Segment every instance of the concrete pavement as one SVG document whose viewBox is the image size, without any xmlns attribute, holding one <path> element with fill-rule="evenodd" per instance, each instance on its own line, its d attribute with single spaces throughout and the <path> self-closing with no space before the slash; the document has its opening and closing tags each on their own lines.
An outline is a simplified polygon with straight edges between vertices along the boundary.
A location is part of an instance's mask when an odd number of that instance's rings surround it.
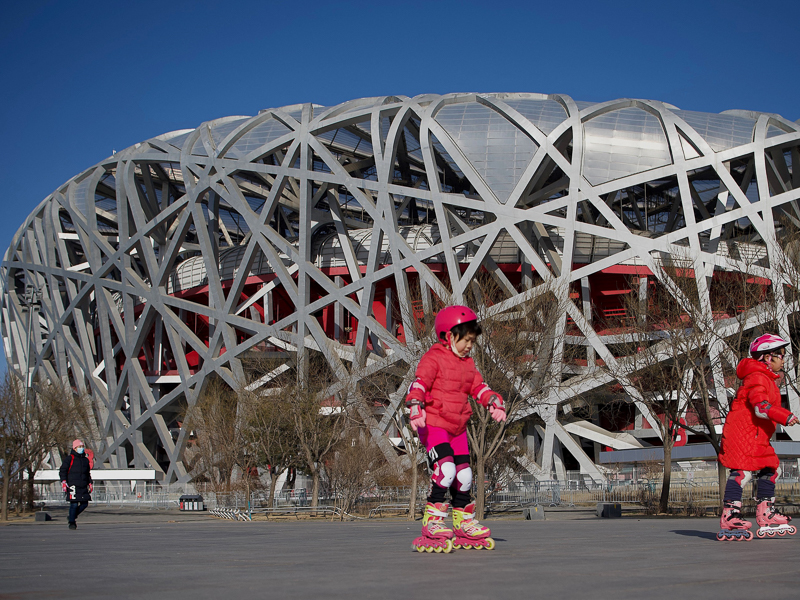
<svg viewBox="0 0 800 600">
<path fill-rule="evenodd" d="M 203 513 L 90 510 L 80 517 L 78 531 L 67 530 L 65 515 L 55 511 L 56 521 L 0 526 L 0 598 L 190 598 L 195 599 L 282 598 L 377 598 L 400 599 L 451 597 L 459 599 L 523 598 L 657 599 L 696 598 L 727 600 L 758 597 L 775 599 L 800 597 L 800 534 L 791 538 L 732 543 L 716 542 L 717 519 L 646 518 L 598 519 L 586 513 L 548 515 L 547 521 L 487 519 L 498 547 L 493 551 L 455 551 L 449 555 L 412 553 L 411 540 L 418 535 L 420 524 L 397 520 L 374 520 L 339 523 L 326 521 L 234 522 L 218 520 Z M 79 585 L 74 575 L 83 571 L 86 581 Z"/>
</svg>

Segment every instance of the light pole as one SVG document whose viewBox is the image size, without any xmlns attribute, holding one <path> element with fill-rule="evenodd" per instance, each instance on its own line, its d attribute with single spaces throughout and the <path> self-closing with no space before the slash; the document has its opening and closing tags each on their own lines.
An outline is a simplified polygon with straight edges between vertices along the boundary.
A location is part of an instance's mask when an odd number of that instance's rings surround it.
<svg viewBox="0 0 800 600">
<path fill-rule="evenodd" d="M 41 305 L 41 292 L 34 284 L 26 285 L 24 300 L 25 302 L 24 310 L 28 311 L 28 321 L 26 333 L 25 372 L 23 417 L 23 458 L 28 461 L 28 445 L 29 433 L 27 419 L 28 421 L 28 391 L 31 383 L 30 368 L 30 362 L 33 314 L 36 309 Z M 27 468 L 29 475 L 28 487 L 31 494 L 29 499 L 32 503 L 33 482 L 30 474 L 32 465 L 30 463 Z M 20 476 L 22 476 L 22 470 L 20 470 Z"/>
<path fill-rule="evenodd" d="M 24 298 L 25 302 L 24 310 L 28 312 L 28 322 L 26 332 L 25 380 L 24 391 L 24 415 L 23 422 L 25 439 L 27 442 L 28 432 L 27 428 L 28 406 L 28 391 L 31 383 L 30 368 L 30 360 L 32 331 L 33 313 L 41 304 L 42 293 L 34 284 L 26 285 Z"/>
</svg>

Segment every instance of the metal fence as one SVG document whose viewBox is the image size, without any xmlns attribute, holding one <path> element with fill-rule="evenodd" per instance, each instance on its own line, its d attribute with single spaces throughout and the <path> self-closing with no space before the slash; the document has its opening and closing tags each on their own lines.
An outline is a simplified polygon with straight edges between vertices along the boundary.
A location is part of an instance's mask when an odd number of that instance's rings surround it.
<svg viewBox="0 0 800 600">
<path fill-rule="evenodd" d="M 127 482 L 122 484 L 97 484 L 93 486 L 92 497 L 92 504 L 96 506 L 106 506 L 116 508 L 126 508 L 156 510 L 165 510 L 171 508 L 178 508 L 180 496 L 184 494 L 183 489 L 171 489 L 152 482 L 139 482 L 134 489 Z M 36 504 L 51 506 L 68 505 L 67 501 L 59 483 L 53 484 L 37 484 L 35 490 Z"/>
<path fill-rule="evenodd" d="M 305 514 L 311 503 L 310 491 L 302 488 L 277 492 L 270 506 L 268 489 L 251 490 L 249 502 L 245 491 L 215 492 L 201 486 L 185 485 L 162 486 L 154 482 L 137 482 L 132 490 L 130 482 L 95 484 L 92 496 L 93 504 L 115 508 L 154 510 L 177 509 L 181 495 L 201 493 L 207 510 L 225 510 L 274 514 L 288 511 L 294 514 Z M 661 480 L 626 481 L 598 484 L 577 477 L 564 480 L 537 481 L 532 480 L 516 482 L 507 489 L 495 491 L 488 496 L 486 506 L 489 513 L 513 512 L 534 504 L 550 507 L 592 507 L 599 502 L 612 502 L 651 510 L 659 502 L 661 491 Z M 702 510 L 719 505 L 719 485 L 716 476 L 709 477 L 713 472 L 698 472 L 691 478 L 674 478 L 670 487 L 669 502 L 672 509 Z M 368 517 L 408 513 L 411 491 L 408 487 L 376 487 L 361 495 L 353 513 Z M 795 476 L 781 477 L 776 484 L 776 500 L 779 505 L 800 508 L 800 483 Z M 67 504 L 59 483 L 36 485 L 36 504 L 54 506 Z M 337 499 L 322 491 L 318 506 L 338 507 Z M 744 492 L 744 503 L 746 507 L 754 504 L 755 482 Z M 427 495 L 427 488 L 419 487 L 417 494 L 417 511 L 421 510 Z"/>
</svg>

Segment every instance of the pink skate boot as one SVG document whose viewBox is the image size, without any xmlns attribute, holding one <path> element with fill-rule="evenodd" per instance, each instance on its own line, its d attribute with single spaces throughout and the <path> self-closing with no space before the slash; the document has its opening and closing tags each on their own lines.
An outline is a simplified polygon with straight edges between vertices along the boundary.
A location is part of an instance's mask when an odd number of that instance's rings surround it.
<svg viewBox="0 0 800 600">
<path fill-rule="evenodd" d="M 723 510 L 720 521 L 720 531 L 716 536 L 719 541 L 740 541 L 751 540 L 754 534 L 749 530 L 753 525 L 749 522 L 741 517 L 741 501 L 725 501 Z"/>
<path fill-rule="evenodd" d="M 772 498 L 763 498 L 759 499 L 757 507 L 756 520 L 759 527 L 756 533 L 757 537 L 762 539 L 768 537 L 791 535 L 796 534 L 796 528 L 788 524 L 792 517 L 784 515 L 774 508 L 774 497 Z"/>
<path fill-rule="evenodd" d="M 445 525 L 444 521 L 449 507 L 448 503 L 434 503 L 428 502 L 426 506 L 423 522 L 422 535 L 414 540 L 412 544 L 412 549 L 421 552 L 426 552 L 449 553 L 453 548 L 453 531 Z"/>
<path fill-rule="evenodd" d="M 455 535 L 454 547 L 458 549 L 462 548 L 467 549 L 486 549 L 491 550 L 495 548 L 495 541 L 490 537 L 491 531 L 474 519 L 475 503 L 471 503 L 462 509 L 453 508 L 453 527 Z"/>
</svg>

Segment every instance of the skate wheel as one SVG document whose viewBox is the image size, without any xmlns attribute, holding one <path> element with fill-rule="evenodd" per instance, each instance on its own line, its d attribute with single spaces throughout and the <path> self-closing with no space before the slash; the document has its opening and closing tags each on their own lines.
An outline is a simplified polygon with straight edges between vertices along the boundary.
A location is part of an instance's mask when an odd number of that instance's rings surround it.
<svg viewBox="0 0 800 600">
<path fill-rule="evenodd" d="M 766 533 L 760 530 L 756 532 L 756 536 L 760 539 L 762 539 L 766 537 Z"/>
<path fill-rule="evenodd" d="M 462 547 L 461 545 L 457 543 L 453 543 L 453 548 L 456 549 L 461 549 Z"/>
<path fill-rule="evenodd" d="M 463 547 L 463 548 L 468 550 L 473 548 L 474 547 L 470 544 L 465 544 L 461 546 Z"/>
<path fill-rule="evenodd" d="M 486 541 L 486 548 L 487 550 L 491 550 L 495 549 L 496 545 L 495 541 L 491 538 L 487 538 Z"/>
<path fill-rule="evenodd" d="M 434 550 L 434 548 L 430 546 L 427 546 L 425 549 L 426 552 L 428 553 L 432 553 Z"/>
<path fill-rule="evenodd" d="M 748 530 L 746 533 L 745 537 L 744 535 L 744 540 L 748 541 L 753 539 L 753 534 L 752 532 Z"/>
<path fill-rule="evenodd" d="M 441 553 L 443 549 L 439 545 L 432 550 L 436 553 Z"/>
<path fill-rule="evenodd" d="M 775 536 L 775 532 L 770 530 L 770 531 L 767 532 L 767 534 L 769 537 L 773 537 Z"/>
<path fill-rule="evenodd" d="M 719 541 L 725 541 L 726 539 L 726 537 L 724 533 L 718 532 L 716 535 L 716 539 Z"/>
<path fill-rule="evenodd" d="M 448 539 L 443 550 L 444 553 L 450 553 L 453 549 L 454 546 L 452 540 Z"/>
<path fill-rule="evenodd" d="M 788 530 L 788 534 L 790 535 L 794 535 L 797 531 L 797 530 L 794 526 L 790 526 L 790 527 Z"/>
</svg>

